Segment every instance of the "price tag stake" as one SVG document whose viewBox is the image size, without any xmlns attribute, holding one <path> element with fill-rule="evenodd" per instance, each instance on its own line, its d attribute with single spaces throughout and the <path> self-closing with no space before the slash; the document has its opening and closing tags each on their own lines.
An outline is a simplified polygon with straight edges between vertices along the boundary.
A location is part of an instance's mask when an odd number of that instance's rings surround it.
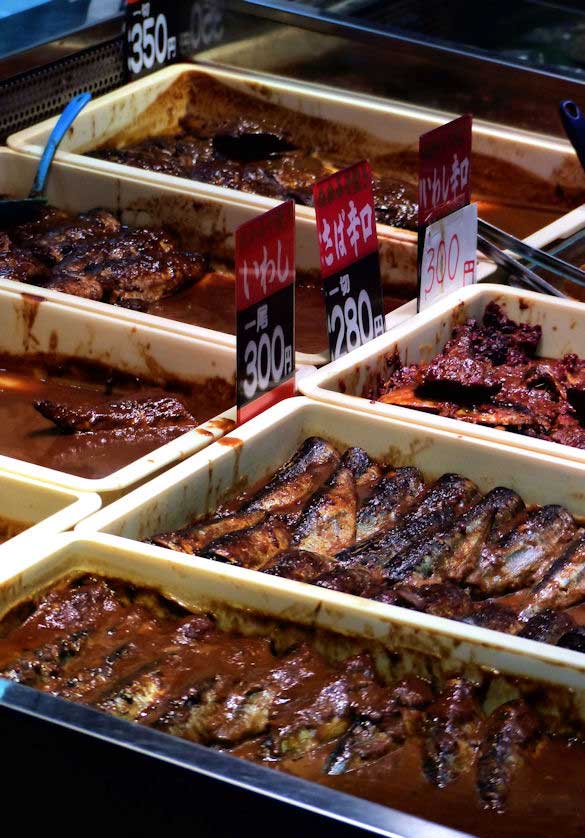
<svg viewBox="0 0 585 838">
<path fill-rule="evenodd" d="M 295 270 L 294 201 L 288 201 L 242 225 L 236 231 L 237 403 L 239 424 L 246 421 L 284 398 L 294 395 L 294 363 L 295 349 L 294 320 Z"/>
<path fill-rule="evenodd" d="M 364 161 L 318 181 L 313 190 L 318 232 L 321 269 L 331 358 L 336 359 L 383 333 L 384 329 L 383 297 L 381 284 L 371 171 L 368 163 Z"/>
</svg>

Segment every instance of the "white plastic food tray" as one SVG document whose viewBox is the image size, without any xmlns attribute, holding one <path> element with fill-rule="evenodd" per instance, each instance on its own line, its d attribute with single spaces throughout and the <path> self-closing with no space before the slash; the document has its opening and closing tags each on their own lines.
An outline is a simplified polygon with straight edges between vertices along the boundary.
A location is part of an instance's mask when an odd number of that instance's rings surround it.
<svg viewBox="0 0 585 838">
<path fill-rule="evenodd" d="M 454 327 L 471 317 L 481 320 L 487 303 L 494 301 L 504 306 L 506 314 L 518 322 L 542 325 L 542 339 L 538 349 L 539 356 L 558 358 L 570 352 L 585 358 L 585 304 L 498 285 L 481 284 L 466 288 L 450 295 L 394 329 L 324 368 L 303 379 L 299 390 L 311 398 L 373 414 L 395 418 L 422 426 L 454 432 L 458 434 L 508 446 L 549 455 L 585 465 L 585 451 L 557 443 L 535 439 L 519 434 L 434 415 L 426 412 L 387 404 L 362 397 L 362 393 L 386 373 L 388 357 L 397 349 L 402 363 L 407 364 L 429 361 L 442 350 Z"/>
<path fill-rule="evenodd" d="M 53 163 L 49 177 L 48 202 L 74 214 L 98 206 L 120 214 L 123 222 L 132 225 L 167 225 L 179 231 L 192 249 L 211 252 L 217 262 L 231 264 L 234 258 L 234 231 L 241 224 L 257 216 L 259 209 L 255 204 L 246 203 L 243 193 L 231 192 L 228 200 L 224 189 L 208 194 L 196 184 L 185 194 L 185 180 L 175 179 L 180 186 L 158 183 L 154 184 L 135 178 L 138 170 L 127 167 L 116 167 L 116 172 L 86 169 L 66 164 Z M 235 352 L 236 339 L 233 335 L 119 307 L 113 309 L 110 305 L 6 280 L 0 280 L 0 286 L 35 293 L 47 299 L 64 302 L 81 310 L 98 312 L 108 316 L 114 311 L 117 318 L 134 323 L 147 325 L 230 347 Z M 34 158 L 0 148 L 0 194 L 28 195 L 37 164 Z M 381 251 L 381 265 L 388 275 L 405 277 L 406 284 L 412 284 L 413 294 L 416 286 L 416 252 L 399 239 L 388 241 Z M 296 218 L 296 259 L 298 272 L 319 277 L 319 259 L 314 220 Z M 325 346 L 322 353 L 296 352 L 297 364 L 324 364 L 330 356 Z M 410 302 L 386 316 L 387 330 L 417 311 Z"/>
<path fill-rule="evenodd" d="M 136 324 L 117 318 L 115 309 L 110 307 L 104 312 L 86 311 L 14 290 L 0 289 L 0 352 L 26 355 L 46 352 L 103 363 L 147 379 L 195 382 L 216 376 L 233 383 L 235 375 L 235 354 L 230 348 Z M 177 461 L 201 449 L 233 427 L 235 408 L 220 417 L 215 417 L 108 476 L 98 479 L 84 478 L 36 465 L 0 454 L 0 468 L 27 477 L 35 478 L 74 491 L 94 491 L 112 497 Z"/>
<path fill-rule="evenodd" d="M 0 471 L 0 520 L 27 526 L 27 528 L 0 545 L 0 559 L 10 549 L 29 549 L 37 547 L 43 548 L 48 537 L 69 529 L 81 520 L 99 509 L 101 502 L 99 495 L 89 492 L 79 493 L 49 485 L 35 480 Z"/>
<path fill-rule="evenodd" d="M 82 536 L 96 531 L 137 540 L 186 525 L 194 519 L 214 512 L 218 504 L 236 487 L 238 491 L 268 477 L 309 437 L 315 435 L 325 437 L 342 448 L 361 446 L 372 456 L 397 465 L 412 465 L 419 468 L 428 480 L 449 472 L 457 472 L 473 480 L 484 493 L 501 484 L 516 490 L 528 504 L 562 503 L 577 517 L 585 517 L 584 467 L 575 463 L 564 463 L 549 457 L 472 439 L 462 439 L 459 435 L 310 401 L 303 397 L 287 400 L 247 423 L 215 444 L 81 522 L 75 529 Z M 443 630 L 453 621 L 421 615 Z M 159 553 L 174 561 L 178 553 L 158 546 Z M 509 637 L 515 648 L 522 649 L 527 641 Z M 488 638 L 491 643 L 494 632 L 484 629 L 473 629 Z M 548 646 L 553 659 L 558 651 L 564 661 L 567 652 Z M 585 668 L 585 658 L 570 652 L 574 661 Z M 187 561 L 207 564 L 209 560 L 190 557 Z M 361 600 L 367 612 L 369 603 Z M 347 595 L 350 603 L 356 599 Z"/>
<path fill-rule="evenodd" d="M 462 674 L 473 680 L 478 666 L 511 675 L 530 678 L 574 689 L 577 712 L 585 719 L 585 658 L 573 652 L 467 625 L 287 580 L 208 561 L 198 561 L 173 553 L 171 561 L 163 548 L 134 544 L 112 536 L 77 537 L 73 534 L 56 536 L 51 543 L 22 558 L 14 553 L 0 564 L 0 617 L 12 607 L 63 576 L 79 572 L 93 572 L 152 587 L 187 607 L 212 607 L 217 603 L 259 612 L 264 615 L 378 641 L 399 654 L 424 657 L 449 675 Z"/>
<path fill-rule="evenodd" d="M 336 125 L 345 126 L 369 134 L 367 144 L 360 138 L 360 154 L 367 157 L 382 150 L 416 148 L 419 135 L 453 118 L 452 114 L 367 95 L 358 95 L 321 85 L 297 82 L 264 73 L 247 73 L 214 67 L 177 64 L 132 83 L 91 103 L 78 118 L 60 148 L 56 158 L 107 171 L 120 165 L 80 155 L 102 145 L 122 132 L 130 142 L 160 133 L 170 133 L 176 130 L 186 108 L 189 87 L 174 84 L 185 74 L 206 74 L 232 89 L 310 117 L 318 117 Z M 517 165 L 532 173 L 572 190 L 582 181 L 582 173 L 574 151 L 567 141 L 479 120 L 475 120 L 473 131 L 474 150 Z M 9 147 L 39 156 L 56 119 L 51 119 L 8 137 Z M 184 179 L 132 168 L 135 177 L 152 182 L 180 182 L 185 190 L 189 188 Z M 297 207 L 297 217 L 315 218 L 311 208 Z M 258 206 L 267 208 L 275 204 L 272 199 L 254 196 Z M 156 101 L 174 85 L 173 96 Z M 379 225 L 379 232 L 383 237 L 393 229 Z M 216 187 L 207 185 L 206 189 L 212 195 Z M 410 241 L 414 242 L 415 234 L 409 232 Z"/>
</svg>

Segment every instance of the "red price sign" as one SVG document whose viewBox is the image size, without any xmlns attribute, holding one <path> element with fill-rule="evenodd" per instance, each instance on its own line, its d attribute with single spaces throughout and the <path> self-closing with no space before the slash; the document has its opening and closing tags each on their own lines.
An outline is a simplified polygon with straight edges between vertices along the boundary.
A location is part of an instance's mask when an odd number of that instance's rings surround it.
<svg viewBox="0 0 585 838">
<path fill-rule="evenodd" d="M 236 231 L 237 400 L 239 423 L 246 421 L 282 399 L 294 395 L 294 351 L 295 231 L 294 226 L 295 218 L 294 201 L 289 201 L 240 226 Z"/>
<path fill-rule="evenodd" d="M 467 114 L 421 136 L 419 142 L 419 226 L 431 223 L 448 214 L 470 203 L 470 174 L 472 131 L 472 116 Z"/>
<path fill-rule="evenodd" d="M 319 181 L 313 188 L 318 234 L 320 258 L 331 357 L 335 359 L 381 334 L 384 330 L 384 319 L 371 169 L 365 160 Z"/>
</svg>

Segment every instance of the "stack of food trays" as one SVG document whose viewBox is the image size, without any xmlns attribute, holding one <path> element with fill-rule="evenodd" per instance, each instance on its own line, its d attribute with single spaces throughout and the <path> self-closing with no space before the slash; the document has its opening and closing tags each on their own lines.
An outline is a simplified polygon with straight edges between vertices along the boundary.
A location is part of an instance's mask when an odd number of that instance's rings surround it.
<svg viewBox="0 0 585 838">
<path fill-rule="evenodd" d="M 493 670 L 562 683 L 574 686 L 585 664 L 579 590 L 583 548 L 583 465 L 580 450 L 554 443 L 370 402 L 351 394 L 369 381 L 376 381 L 395 342 L 412 362 L 433 357 L 442 347 L 455 324 L 483 314 L 487 302 L 499 302 L 512 318 L 544 328 L 538 354 L 554 358 L 569 352 L 583 353 L 580 330 L 583 306 L 486 285 L 455 296 L 453 305 L 441 304 L 366 347 L 307 378 L 301 387 L 312 394 L 320 387 L 319 400 L 290 400 L 266 413 L 78 526 L 80 535 L 97 530 L 115 539 L 149 540 L 135 548 L 174 562 L 216 571 L 235 580 L 261 578 L 275 597 L 282 589 L 310 597 L 317 614 L 330 614 L 332 601 L 351 614 L 360 613 L 369 636 L 368 616 L 378 615 L 419 632 L 419 641 L 440 658 L 442 633 L 464 644 L 466 659 L 485 663 Z M 419 528 L 423 547 L 409 566 L 409 551 L 402 549 L 398 570 L 407 569 L 402 585 L 392 576 L 380 581 L 379 567 L 397 569 L 391 540 L 378 543 L 378 556 L 339 551 L 337 558 L 327 551 L 327 538 L 344 538 L 344 515 L 351 518 L 351 504 L 340 507 L 346 497 L 338 458 L 334 474 L 317 503 L 305 502 L 303 516 L 285 500 L 302 471 L 298 463 L 311 461 L 311 449 L 305 449 L 289 471 L 289 480 L 281 483 L 281 506 L 254 503 L 254 496 L 268 480 L 274 494 L 280 489 L 273 472 L 313 437 L 334 444 L 339 454 L 357 446 L 390 467 L 387 485 L 369 512 L 384 517 L 383 502 L 397 502 L 390 489 L 400 471 L 403 481 L 424 480 L 426 484 L 453 473 L 473 481 L 483 497 L 464 504 L 485 514 L 488 494 L 500 486 L 512 491 L 491 495 L 492 511 L 510 506 L 513 527 L 500 518 L 497 546 L 484 574 L 494 583 L 474 599 L 467 586 L 429 572 L 428 561 L 444 562 L 452 547 L 460 561 L 466 557 L 460 545 L 473 543 L 474 552 L 487 546 L 483 525 L 495 518 L 464 515 L 432 528 L 433 509 L 404 522 Z M 474 795 L 457 817 L 441 808 L 450 793 L 435 799 L 436 818 L 477 835 L 511 828 L 505 818 L 482 821 Z M 468 488 L 467 481 L 449 477 L 444 503 L 455 508 Z M 548 830 L 541 812 L 526 816 L 532 834 Z M 518 573 L 519 584 L 503 585 L 495 572 L 508 561 L 509 578 Z M 568 829 L 577 835 L 583 824 L 571 813 Z M 239 514 L 250 516 L 239 529 L 229 522 Z M 321 444 L 315 443 L 315 464 L 323 468 Z M 269 535 L 281 540 L 271 559 Z M 532 771 L 548 771 L 526 755 Z M 508 779 L 503 784 L 513 790 L 522 783 Z M 419 797 L 419 807 L 406 810 L 427 814 Z M 366 575 L 375 585 L 359 587 Z M 402 521 L 384 531 L 396 534 Z M 406 634 L 394 630 L 407 647 Z M 205 536 L 203 529 L 219 513 Z M 360 771 L 353 775 L 355 793 Z M 569 709 L 558 713 L 568 719 Z"/>
<path fill-rule="evenodd" d="M 543 325 L 542 355 L 585 354 L 579 334 L 584 310 L 576 305 L 484 285 L 448 299 L 407 323 L 395 318 L 396 329 L 300 383 L 308 398 L 289 399 L 226 436 L 230 419 L 218 416 L 105 477 L 87 478 L 2 457 L 0 464 L 21 475 L 39 474 L 55 485 L 100 492 L 110 505 L 78 524 L 78 534 L 32 545 L 25 555 L 8 542 L 0 569 L 0 702 L 221 779 L 229 808 L 229 783 L 386 835 L 442 834 L 438 823 L 475 834 L 551 834 L 560 817 L 567 835 L 583 834 L 579 784 L 585 721 L 585 661 L 578 618 L 534 624 L 530 635 L 511 617 L 498 632 L 450 578 L 447 595 L 429 571 L 429 549 L 443 563 L 456 534 L 459 553 L 477 522 L 469 513 L 475 503 L 485 514 L 479 523 L 484 536 L 501 512 L 492 490 L 506 486 L 512 517 L 500 518 L 497 536 L 526 551 L 530 594 L 540 582 L 533 578 L 551 530 L 538 530 L 536 543 L 521 538 L 542 505 L 567 549 L 582 538 L 578 523 L 584 516 L 582 454 L 575 448 L 368 401 L 361 394 L 378 383 L 395 348 L 412 363 L 437 354 L 453 327 L 497 299 L 514 319 Z M 274 205 L 274 200 L 81 156 L 118 135 L 135 141 L 174 129 L 195 89 L 202 109 L 223 88 L 217 102 L 241 105 L 243 93 L 298 111 L 301 128 L 317 117 L 337 123 L 328 136 L 356 140 L 356 125 L 369 131 L 380 154 L 402 152 L 410 160 L 414 138 L 446 116 L 272 81 L 265 87 L 242 74 L 178 66 L 94 102 L 75 124 L 51 176 L 49 202 L 74 214 L 98 206 L 119 214 L 127 225 L 169 225 L 182 241 L 229 265 L 233 260 L 233 232 L 239 224 Z M 52 354 L 104 364 L 165 388 L 213 377 L 233 388 L 234 338 L 224 333 L 5 279 L 0 281 L 0 309 L 6 353 Z M 391 591 L 394 578 L 376 576 L 373 588 L 328 581 L 337 549 L 327 555 L 327 538 L 357 524 L 357 482 L 364 465 L 373 480 L 367 491 L 407 475 L 418 501 L 406 526 L 423 527 L 427 553 L 417 556 L 410 593 Z M 538 190 L 522 196 L 540 218 L 563 211 L 549 190 L 552 181 L 578 202 L 576 162 L 564 144 L 491 126 L 476 126 L 475 150 L 524 169 L 524 182 Z M 379 226 L 383 273 L 387 289 L 414 275 L 416 245 L 413 233 Z M 244 527 L 232 527 L 234 495 L 254 494 L 304 444 L 306 449 L 280 484 L 282 506 L 255 506 Z M 302 272 L 319 274 L 313 211 L 297 208 L 297 263 Z M 2 151 L 2 191 L 24 195 L 32 177 L 34 159 Z M 45 609 L 64 607 L 79 591 L 99 608 L 52 634 L 42 618 Z M 293 508 L 286 508 L 286 494 L 295 475 L 302 487 L 315 451 L 318 476 Z M 170 632 L 168 668 L 155 641 L 149 654 L 133 632 L 150 631 L 160 641 L 161 620 Z M 48 132 L 45 124 L 11 141 L 30 155 L 37 154 Z M 48 411 L 69 429 L 78 430 L 79 411 Z M 180 656 L 200 643 L 203 658 L 211 652 L 211 669 Z M 198 521 L 215 515 L 215 539 L 200 538 Z M 97 426 L 98 445 L 108 449 L 113 428 Z M 572 561 L 565 549 L 550 569 L 560 571 Z M 297 354 L 297 361 L 324 362 L 325 353 Z M 425 509 L 424 498 L 441 496 L 441 510 Z M 99 622 L 105 596 L 113 623 Z M 364 580 L 368 566 L 358 558 L 355 579 Z M 550 625 L 557 634 L 549 643 L 539 642 Z M 354 506 L 342 504 L 348 479 Z M 277 686 L 291 677 L 289 698 Z M 25 631 L 34 648 L 17 646 Z M 499 617 L 513 605 L 495 603 Z M 302 536 L 311 513 L 310 540 Z M 505 204 L 503 194 L 482 197 Z M 354 463 L 345 452 L 358 446 Z"/>
<path fill-rule="evenodd" d="M 161 755 L 160 729 L 196 743 L 188 750 L 179 749 L 182 764 L 195 771 L 211 770 L 228 784 L 242 778 L 229 756 L 240 755 L 280 770 L 272 776 L 246 765 L 247 788 L 273 795 L 283 772 L 319 781 L 311 804 L 335 818 L 347 818 L 350 810 L 359 824 L 409 836 L 424 826 L 406 822 L 396 829 L 392 810 L 380 821 L 380 807 L 361 802 L 348 803 L 336 793 L 343 791 L 475 834 L 513 833 L 525 821 L 534 834 L 550 834 L 551 820 L 563 812 L 566 833 L 576 836 L 583 827 L 575 783 L 579 772 L 567 767 L 580 758 L 580 745 L 564 748 L 564 735 L 580 736 L 585 685 L 585 658 L 578 652 L 395 606 L 130 540 L 186 525 L 194 516 L 210 514 L 231 491 L 256 488 L 309 437 L 322 436 L 340 448 L 362 446 L 373 458 L 419 467 L 428 481 L 446 472 L 461 471 L 484 492 L 498 484 L 514 487 L 529 505 L 557 501 L 578 515 L 583 513 L 581 469 L 553 459 L 299 398 L 282 403 L 79 525 L 77 540 L 67 537 L 44 551 L 3 564 L 1 616 L 59 579 L 91 575 L 132 582 L 136 601 L 144 602 L 140 588 L 153 588 L 183 606 L 213 615 L 220 628 L 236 635 L 236 659 L 249 668 L 247 678 L 227 671 L 232 657 L 203 632 L 202 653 L 212 641 L 214 675 L 220 671 L 234 687 L 217 697 L 219 717 L 213 717 L 214 700 L 197 699 L 198 661 L 191 661 L 186 679 L 168 684 L 157 652 L 156 685 L 148 674 L 152 659 L 129 659 L 134 675 L 102 667 L 93 656 L 102 640 L 81 648 L 48 678 L 34 676 L 29 684 L 43 690 L 40 712 L 51 714 L 51 692 L 114 713 L 112 728 L 100 721 L 100 736 Z M 312 673 L 314 647 L 329 663 L 324 679 L 291 686 L 291 719 L 271 703 L 280 697 L 263 657 L 256 658 L 254 635 L 269 635 L 274 665 L 285 679 L 283 667 L 296 667 L 296 673 Z M 360 685 L 369 676 L 388 700 L 387 688 L 400 690 L 384 711 L 377 703 L 362 712 L 344 679 L 357 670 Z M 0 671 L 25 684 L 10 636 L 0 654 Z M 60 721 L 93 731 L 96 717 L 77 707 L 60 709 Z M 285 796 L 296 805 L 308 805 L 303 783 L 290 777 Z M 12 684 L 4 698 L 25 702 L 24 687 Z M 156 729 L 137 732 L 119 719 L 140 721 Z M 371 658 L 363 650 L 374 656 L 378 675 L 365 676 Z M 171 672 L 186 672 L 172 650 Z M 530 777 L 531 799 L 521 792 Z M 186 647 L 197 649 L 196 633 Z M 201 744 L 216 752 L 208 758 Z M 424 685 L 431 693 L 419 698 Z"/>
</svg>

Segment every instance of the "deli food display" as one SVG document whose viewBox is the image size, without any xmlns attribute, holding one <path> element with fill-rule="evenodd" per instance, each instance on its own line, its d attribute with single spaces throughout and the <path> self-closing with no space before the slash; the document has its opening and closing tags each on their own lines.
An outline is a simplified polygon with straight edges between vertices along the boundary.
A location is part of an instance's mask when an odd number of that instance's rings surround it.
<svg viewBox="0 0 585 838">
<path fill-rule="evenodd" d="M 232 30 L 240 11 L 230 9 L 224 52 L 222 22 L 208 44 L 210 5 L 198 4 L 200 32 L 179 31 L 179 18 L 162 2 L 126 4 L 124 30 L 81 58 L 4 86 L 0 43 L 0 102 L 24 96 L 20 115 L 0 107 L 0 216 L 0 719 L 25 740 L 32 716 L 51 727 L 55 740 L 47 756 L 29 735 L 21 751 L 31 758 L 24 793 L 38 798 L 33 772 L 40 766 L 47 785 L 62 736 L 75 735 L 75 772 L 92 736 L 107 753 L 114 743 L 141 758 L 134 783 L 143 801 L 157 785 L 157 760 L 176 771 L 178 796 L 193 800 L 192 825 L 200 836 L 227 834 L 227 809 L 244 814 L 259 838 L 280 831 L 287 838 L 286 811 L 302 814 L 308 835 L 357 834 L 547 838 L 560 829 L 569 838 L 585 835 L 585 306 L 577 302 L 579 273 L 553 274 L 554 262 L 533 251 L 529 275 L 527 247 L 500 234 L 580 245 L 579 207 L 585 204 L 585 155 L 558 136 L 543 136 L 540 125 L 499 124 L 448 115 L 405 99 L 393 101 L 263 73 L 264 54 L 247 72 L 240 55 L 283 43 L 271 31 Z M 86 87 L 96 98 L 68 125 L 42 190 L 35 172 L 59 110 Z M 326 54 L 308 42 L 278 64 L 291 70 Z M 267 796 L 286 817 L 267 817 Z M 32 188 L 33 203 L 8 211 Z M 126 806 L 128 788 L 121 784 L 118 811 Z M 438 84 L 453 86 L 441 63 Z"/>
<path fill-rule="evenodd" d="M 179 530 L 155 535 L 149 541 L 168 548 L 392 604 L 585 652 L 585 635 L 581 603 L 585 598 L 585 533 L 568 510 L 556 504 L 527 508 L 518 492 L 499 486 L 482 495 L 471 479 L 455 474 L 445 474 L 428 484 L 416 467 L 397 467 L 374 460 L 361 448 L 351 448 L 341 454 L 334 445 L 322 438 L 309 438 L 264 486 L 228 501 L 211 517 Z"/>
<path fill-rule="evenodd" d="M 561 720 L 554 709 L 566 706 L 566 692 L 527 679 L 496 676 L 487 670 L 477 670 L 474 679 L 448 676 L 412 653 L 388 651 L 379 643 L 309 628 L 220 605 L 204 610 L 186 609 L 151 589 L 112 578 L 87 574 L 63 578 L 6 613 L 0 625 L 0 673 L 2 677 L 284 772 L 465 829 L 474 824 L 475 835 L 515 835 L 526 816 L 536 820 L 531 834 L 546 836 L 562 812 L 567 835 L 577 835 L 584 825 L 577 779 L 583 758 L 582 721 L 568 711 Z"/>
</svg>

